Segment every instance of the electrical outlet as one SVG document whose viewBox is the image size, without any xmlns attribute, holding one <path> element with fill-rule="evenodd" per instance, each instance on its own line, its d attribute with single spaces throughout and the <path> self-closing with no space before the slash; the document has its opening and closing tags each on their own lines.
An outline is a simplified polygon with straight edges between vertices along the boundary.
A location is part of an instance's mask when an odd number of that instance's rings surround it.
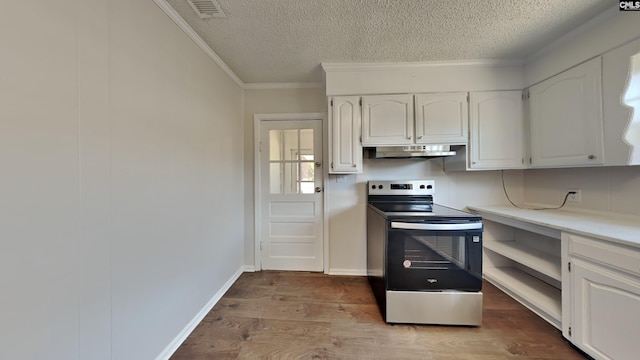
<svg viewBox="0 0 640 360">
<path fill-rule="evenodd" d="M 574 193 L 568 195 L 567 201 L 572 202 L 581 202 L 581 189 L 569 189 L 566 191 L 570 192 L 574 192 Z"/>
</svg>

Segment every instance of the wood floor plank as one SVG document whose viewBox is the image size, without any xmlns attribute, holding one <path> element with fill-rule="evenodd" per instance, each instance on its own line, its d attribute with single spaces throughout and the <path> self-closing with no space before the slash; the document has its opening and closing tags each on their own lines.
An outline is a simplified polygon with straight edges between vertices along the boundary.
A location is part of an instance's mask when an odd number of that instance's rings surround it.
<svg viewBox="0 0 640 360">
<path fill-rule="evenodd" d="M 558 330 L 487 282 L 483 283 L 484 301 L 482 326 L 476 327 L 398 324 L 393 326 L 384 322 L 367 281 L 366 277 L 340 276 L 328 276 L 320 273 L 265 271 L 243 274 L 209 313 L 173 356 L 172 360 L 227 359 L 395 359 L 447 360 L 586 359 L 584 355 L 571 347 Z"/>
</svg>

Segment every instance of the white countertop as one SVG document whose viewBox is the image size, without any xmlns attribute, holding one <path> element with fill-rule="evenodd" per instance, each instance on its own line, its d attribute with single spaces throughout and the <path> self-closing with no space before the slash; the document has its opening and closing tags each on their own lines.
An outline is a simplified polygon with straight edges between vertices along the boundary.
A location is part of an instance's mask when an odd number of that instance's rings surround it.
<svg viewBox="0 0 640 360">
<path fill-rule="evenodd" d="M 496 205 L 486 206 L 467 206 L 469 210 L 480 214 L 485 213 L 504 217 L 550 228 L 633 246 L 640 247 L 640 217 L 632 216 L 616 215 L 609 213 L 590 212 L 564 209 L 556 210 L 540 210 L 520 209 L 512 206 Z"/>
</svg>

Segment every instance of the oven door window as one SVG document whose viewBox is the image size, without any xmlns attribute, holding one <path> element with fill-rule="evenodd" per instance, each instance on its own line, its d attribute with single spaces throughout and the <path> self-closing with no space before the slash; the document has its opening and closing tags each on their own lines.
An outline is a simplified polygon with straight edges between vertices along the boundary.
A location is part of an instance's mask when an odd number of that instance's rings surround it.
<svg viewBox="0 0 640 360">
<path fill-rule="evenodd" d="M 403 265 L 405 268 L 418 269 L 431 269 L 440 270 L 464 268 L 466 263 L 465 235 L 455 236 L 437 236 L 409 236 L 404 238 L 404 258 Z"/>
<path fill-rule="evenodd" d="M 446 290 L 479 291 L 481 287 L 481 266 L 482 258 L 481 233 L 477 232 L 390 230 L 389 233 L 387 255 L 388 286 L 390 290 Z"/>
</svg>

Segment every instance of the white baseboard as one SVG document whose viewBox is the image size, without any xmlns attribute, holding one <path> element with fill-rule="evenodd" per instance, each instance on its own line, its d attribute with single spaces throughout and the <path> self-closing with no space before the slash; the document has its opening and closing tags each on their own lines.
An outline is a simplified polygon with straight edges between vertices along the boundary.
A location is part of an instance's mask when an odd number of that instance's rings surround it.
<svg viewBox="0 0 640 360">
<path fill-rule="evenodd" d="M 244 265 L 244 272 L 256 272 L 255 266 L 251 265 Z"/>
<path fill-rule="evenodd" d="M 202 320 L 222 297 L 225 293 L 241 275 L 244 271 L 244 268 L 240 268 L 222 287 L 219 291 L 217 291 L 211 299 L 207 303 L 184 328 L 178 334 L 165 348 L 156 358 L 156 360 L 168 360 L 179 347 L 187 338 Z"/>
<path fill-rule="evenodd" d="M 329 269 L 328 273 L 326 274 L 330 275 L 334 275 L 353 276 L 367 276 L 367 272 L 366 269 L 337 269 L 333 268 L 335 269 Z"/>
</svg>

